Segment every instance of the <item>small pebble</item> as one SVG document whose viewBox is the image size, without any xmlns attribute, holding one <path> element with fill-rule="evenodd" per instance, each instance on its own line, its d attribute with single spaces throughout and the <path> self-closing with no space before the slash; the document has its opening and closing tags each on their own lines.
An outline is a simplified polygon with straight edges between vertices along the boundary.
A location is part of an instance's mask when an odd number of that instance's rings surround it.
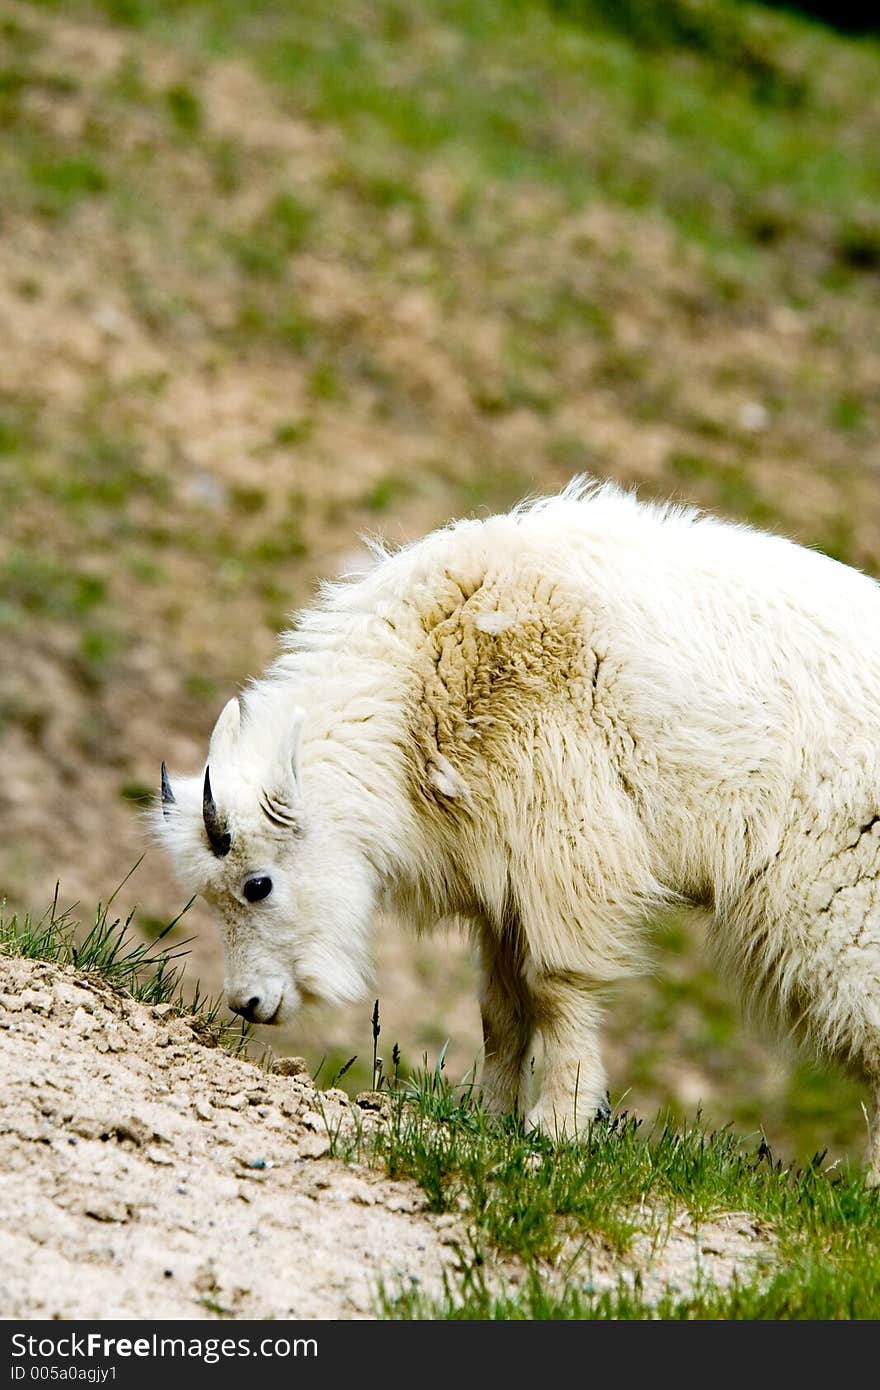
<svg viewBox="0 0 880 1390">
<path fill-rule="evenodd" d="M 51 994 L 25 989 L 20 996 L 22 1006 L 38 1013 L 45 1014 L 51 1013 L 54 1001 Z"/>
<path fill-rule="evenodd" d="M 301 1057 L 276 1058 L 271 1065 L 272 1073 L 283 1076 L 309 1076 L 309 1067 L 305 1059 Z"/>
<path fill-rule="evenodd" d="M 174 1161 L 173 1158 L 158 1147 L 151 1147 L 145 1151 L 145 1156 L 147 1160 L 159 1166 L 172 1166 Z"/>
<path fill-rule="evenodd" d="M 323 1094 L 325 1099 L 336 1103 L 344 1107 L 350 1106 L 350 1097 L 342 1088 L 334 1087 L 326 1090 Z"/>
<path fill-rule="evenodd" d="M 391 1108 L 391 1102 L 389 1096 L 383 1092 L 371 1090 L 359 1093 L 356 1098 L 355 1104 L 363 1110 L 379 1112 L 383 1114 L 390 1114 Z"/>
<path fill-rule="evenodd" d="M 747 401 L 741 408 L 739 416 L 740 427 L 752 433 L 758 433 L 766 430 L 770 423 L 770 414 L 764 405 L 756 401 Z"/>
<path fill-rule="evenodd" d="M 228 1096 L 220 1102 L 224 1109 L 243 1110 L 247 1108 L 248 1104 L 247 1095 L 243 1092 L 238 1092 Z"/>
</svg>

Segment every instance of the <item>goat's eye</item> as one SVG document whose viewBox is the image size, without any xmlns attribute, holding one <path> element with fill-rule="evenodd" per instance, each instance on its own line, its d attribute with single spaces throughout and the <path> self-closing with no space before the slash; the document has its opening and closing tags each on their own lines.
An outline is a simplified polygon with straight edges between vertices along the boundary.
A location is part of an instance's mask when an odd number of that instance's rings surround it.
<svg viewBox="0 0 880 1390">
<path fill-rule="evenodd" d="M 272 879 L 267 876 L 257 876 L 249 879 L 245 882 L 243 890 L 244 896 L 249 903 L 255 903 L 268 897 L 272 891 L 273 886 Z"/>
</svg>

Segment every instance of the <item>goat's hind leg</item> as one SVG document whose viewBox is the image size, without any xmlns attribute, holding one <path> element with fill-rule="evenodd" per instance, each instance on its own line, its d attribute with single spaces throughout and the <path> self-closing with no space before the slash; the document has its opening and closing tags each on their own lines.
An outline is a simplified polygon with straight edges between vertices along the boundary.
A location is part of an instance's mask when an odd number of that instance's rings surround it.
<svg viewBox="0 0 880 1390">
<path fill-rule="evenodd" d="M 506 938 L 499 940 L 487 925 L 480 932 L 481 970 L 480 1006 L 484 1044 L 484 1060 L 481 1082 L 481 1096 L 484 1109 L 492 1115 L 523 1114 L 528 1107 L 529 1055 L 534 1029 L 534 1020 L 532 1002 L 523 977 L 516 942 Z"/>
</svg>

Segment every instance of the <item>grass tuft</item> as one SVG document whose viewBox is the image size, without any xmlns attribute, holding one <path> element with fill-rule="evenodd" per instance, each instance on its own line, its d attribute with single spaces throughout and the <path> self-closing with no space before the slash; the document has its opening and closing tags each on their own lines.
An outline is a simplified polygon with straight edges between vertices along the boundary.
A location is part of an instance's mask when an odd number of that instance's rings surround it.
<svg viewBox="0 0 880 1390">
<path fill-rule="evenodd" d="M 115 899 L 141 863 L 139 859 L 104 902 L 99 902 L 91 926 L 83 932 L 74 904 L 62 908 L 59 901 L 60 887 L 57 883 L 53 901 L 40 918 L 0 914 L 0 953 L 75 968 L 78 972 L 149 1005 L 172 1003 L 175 1014 L 188 1017 L 203 1043 L 223 1046 L 235 1055 L 245 1055 L 252 1031 L 240 1021 L 232 1024 L 223 1020 L 223 1001 L 204 995 L 198 982 L 189 996 L 183 991 L 183 963 L 190 940 L 177 941 L 172 948 L 161 944 L 173 933 L 192 904 L 192 900 L 148 941 L 138 940 L 131 931 L 137 909 L 132 908 L 124 917 L 112 915 Z"/>
</svg>

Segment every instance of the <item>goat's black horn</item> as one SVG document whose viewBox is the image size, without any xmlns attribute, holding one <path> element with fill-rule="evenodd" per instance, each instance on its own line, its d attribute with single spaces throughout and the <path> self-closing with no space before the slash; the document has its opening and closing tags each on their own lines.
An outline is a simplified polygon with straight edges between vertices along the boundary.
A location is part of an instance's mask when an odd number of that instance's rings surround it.
<svg viewBox="0 0 880 1390">
<path fill-rule="evenodd" d="M 223 857 L 229 852 L 231 845 L 231 837 L 219 815 L 213 796 L 210 783 L 209 769 L 206 765 L 203 794 L 203 817 L 206 831 L 212 851 L 218 857 Z"/>
<path fill-rule="evenodd" d="M 168 777 L 167 768 L 163 760 L 161 767 L 161 796 L 163 807 L 163 813 L 167 818 L 169 814 L 168 807 L 175 804 L 176 800 Z"/>
</svg>

